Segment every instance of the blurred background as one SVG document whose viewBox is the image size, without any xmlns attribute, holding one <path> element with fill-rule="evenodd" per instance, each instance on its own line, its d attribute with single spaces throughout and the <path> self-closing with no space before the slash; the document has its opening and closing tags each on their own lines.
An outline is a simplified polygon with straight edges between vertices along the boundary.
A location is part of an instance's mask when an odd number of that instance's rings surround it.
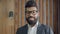
<svg viewBox="0 0 60 34">
<path fill-rule="evenodd" d="M 26 24 L 25 15 L 25 3 L 30 0 L 0 0 L 0 34 L 16 34 L 17 28 L 18 28 L 25 25 Z M 40 15 L 39 20 L 41 24 L 43 24 L 47 25 L 53 29 L 54 33 L 55 34 L 60 34 L 60 26 L 59 28 L 60 24 L 60 0 L 35 0 L 33 1 L 37 1 L 36 2 L 38 6 L 38 10 L 40 11 Z"/>
</svg>

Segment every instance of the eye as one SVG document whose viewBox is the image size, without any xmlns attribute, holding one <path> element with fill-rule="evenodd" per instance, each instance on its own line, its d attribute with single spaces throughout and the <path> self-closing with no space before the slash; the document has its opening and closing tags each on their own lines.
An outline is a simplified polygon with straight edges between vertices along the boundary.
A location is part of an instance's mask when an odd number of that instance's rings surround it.
<svg viewBox="0 0 60 34">
<path fill-rule="evenodd" d="M 37 10 L 36 13 L 38 12 Z"/>
<path fill-rule="evenodd" d="M 35 11 L 32 12 L 35 13 Z"/>
</svg>

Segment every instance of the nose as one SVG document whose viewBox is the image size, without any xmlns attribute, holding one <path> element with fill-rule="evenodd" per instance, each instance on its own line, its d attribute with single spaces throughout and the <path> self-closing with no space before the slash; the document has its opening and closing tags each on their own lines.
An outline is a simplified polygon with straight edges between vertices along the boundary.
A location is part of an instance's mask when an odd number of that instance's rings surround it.
<svg viewBox="0 0 60 34">
<path fill-rule="evenodd" d="M 31 14 L 30 12 L 29 16 L 33 16 L 32 12 Z"/>
</svg>

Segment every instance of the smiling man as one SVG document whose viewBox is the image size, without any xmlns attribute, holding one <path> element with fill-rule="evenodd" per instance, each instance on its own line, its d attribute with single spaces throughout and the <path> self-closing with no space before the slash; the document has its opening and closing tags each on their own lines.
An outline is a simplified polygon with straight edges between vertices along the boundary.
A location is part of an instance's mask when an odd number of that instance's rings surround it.
<svg viewBox="0 0 60 34">
<path fill-rule="evenodd" d="M 18 28 L 17 32 L 15 33 L 18 34 L 53 34 L 53 32 L 51 28 L 45 25 L 39 23 L 39 19 L 38 21 L 39 16 L 39 12 L 35 1 L 30 0 L 30 1 L 27 2 L 25 6 L 25 17 L 28 24 L 25 25 L 25 26 Z"/>
</svg>

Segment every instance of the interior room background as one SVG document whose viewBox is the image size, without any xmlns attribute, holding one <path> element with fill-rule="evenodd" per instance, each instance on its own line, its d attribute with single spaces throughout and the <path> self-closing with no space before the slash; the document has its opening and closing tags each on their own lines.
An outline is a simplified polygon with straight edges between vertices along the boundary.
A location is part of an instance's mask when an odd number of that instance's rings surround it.
<svg viewBox="0 0 60 34">
<path fill-rule="evenodd" d="M 16 34 L 17 28 L 18 28 L 25 25 L 26 24 L 25 15 L 25 3 L 29 0 L 0 0 L 0 34 Z M 40 15 L 39 20 L 41 24 L 44 24 L 49 26 L 53 29 L 54 33 L 55 34 L 60 34 L 60 26 L 59 28 L 60 24 L 60 11 L 59 13 L 60 9 L 60 1 L 59 3 L 60 0 L 33 0 L 36 1 L 38 8 L 39 12 L 40 10 Z"/>
</svg>

